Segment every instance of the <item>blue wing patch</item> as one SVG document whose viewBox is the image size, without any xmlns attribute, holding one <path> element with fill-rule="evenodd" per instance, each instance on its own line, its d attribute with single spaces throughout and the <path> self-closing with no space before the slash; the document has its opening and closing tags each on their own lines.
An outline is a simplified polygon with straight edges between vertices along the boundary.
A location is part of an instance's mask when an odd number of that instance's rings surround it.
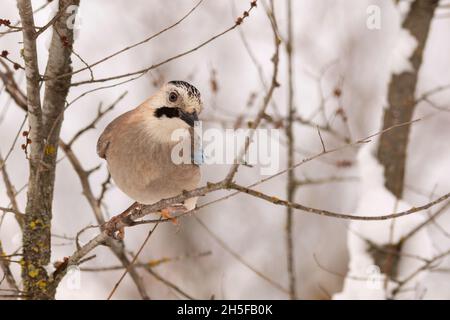
<svg viewBox="0 0 450 320">
<path fill-rule="evenodd" d="M 204 155 L 202 143 L 200 139 L 195 139 L 198 140 L 194 142 L 194 152 L 191 153 L 192 156 L 191 159 L 194 164 L 199 165 L 203 164 L 205 161 L 205 155 Z"/>
<path fill-rule="evenodd" d="M 194 164 L 199 165 L 203 164 L 204 162 L 205 157 L 203 148 L 202 141 L 201 137 L 198 135 L 196 135 L 193 142 L 191 155 L 191 159 Z"/>
<path fill-rule="evenodd" d="M 193 159 L 193 163 L 197 165 L 200 165 L 204 163 L 204 154 L 203 149 L 198 149 L 200 150 L 194 150 Z"/>
</svg>

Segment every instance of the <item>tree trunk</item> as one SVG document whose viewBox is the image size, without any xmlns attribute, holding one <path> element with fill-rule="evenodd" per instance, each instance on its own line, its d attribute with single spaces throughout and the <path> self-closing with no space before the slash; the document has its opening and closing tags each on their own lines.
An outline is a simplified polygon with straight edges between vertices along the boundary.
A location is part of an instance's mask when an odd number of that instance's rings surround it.
<svg viewBox="0 0 450 320">
<path fill-rule="evenodd" d="M 410 32 L 415 38 L 417 42 L 417 46 L 409 60 L 414 70 L 406 71 L 400 74 L 393 74 L 390 81 L 388 92 L 388 100 L 389 106 L 384 112 L 383 129 L 399 124 L 411 122 L 416 104 L 415 95 L 419 72 L 422 64 L 423 56 L 434 12 L 438 5 L 439 0 L 415 0 L 412 4 L 409 12 L 404 22 L 402 27 Z M 391 192 L 400 200 L 403 195 L 405 170 L 406 162 L 406 153 L 410 131 L 410 124 L 408 124 L 386 132 L 381 135 L 378 147 L 378 159 L 384 168 L 385 184 L 386 188 Z M 385 244 L 382 249 L 389 249 L 388 254 L 373 254 L 375 262 L 389 278 L 396 278 L 398 269 L 399 255 L 402 249 L 402 241 L 398 243 L 392 244 Z"/>
<path fill-rule="evenodd" d="M 45 94 L 42 109 L 40 102 L 40 77 L 37 63 L 36 40 L 38 34 L 34 28 L 33 12 L 30 0 L 18 0 L 18 7 L 23 27 L 25 67 L 27 76 L 27 100 L 30 131 L 29 174 L 26 212 L 23 231 L 23 252 L 22 275 L 24 295 L 30 299 L 54 299 L 55 292 L 47 291 L 50 278 L 45 268 L 50 263 L 51 253 L 51 229 L 52 207 L 58 143 L 67 94 L 71 84 L 71 76 L 54 79 L 53 78 L 71 71 L 71 58 L 73 39 L 73 30 L 69 20 L 74 13 L 66 10 L 71 5 L 78 5 L 80 0 L 59 0 L 58 16 L 53 25 L 53 34 L 50 46 L 47 67 L 45 73 L 45 79 L 53 79 L 45 81 Z"/>
<path fill-rule="evenodd" d="M 415 98 L 415 94 L 418 76 L 422 62 L 424 51 L 435 9 L 438 5 L 439 0 L 416 0 L 412 4 L 408 15 L 403 24 L 403 28 L 409 31 L 416 39 L 418 44 L 410 59 L 413 70 L 404 72 L 398 75 L 393 75 L 389 84 L 388 99 L 389 106 L 385 110 L 384 115 L 383 130 L 394 125 L 408 122 L 412 120 L 414 110 L 416 105 Z M 378 150 L 378 158 L 385 170 L 385 185 L 398 199 L 402 198 L 404 182 L 406 155 L 410 130 L 410 125 L 405 125 L 393 130 L 389 130 L 381 135 Z"/>
</svg>

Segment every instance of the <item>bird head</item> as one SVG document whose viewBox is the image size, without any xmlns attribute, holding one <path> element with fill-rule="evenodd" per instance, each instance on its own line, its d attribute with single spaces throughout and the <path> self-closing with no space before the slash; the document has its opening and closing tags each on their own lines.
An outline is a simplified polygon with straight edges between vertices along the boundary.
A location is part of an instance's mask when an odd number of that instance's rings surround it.
<svg viewBox="0 0 450 320">
<path fill-rule="evenodd" d="M 157 95 L 157 105 L 155 106 L 154 115 L 157 119 L 170 121 L 172 119 L 185 127 L 193 127 L 195 121 L 198 121 L 198 114 L 201 112 L 202 104 L 199 90 L 187 82 L 183 81 L 170 81 L 163 86 Z"/>
<path fill-rule="evenodd" d="M 199 120 L 198 115 L 202 109 L 202 103 L 199 90 L 187 82 L 183 81 L 170 81 L 163 85 L 158 92 L 149 99 L 146 104 L 146 109 L 152 113 L 151 118 L 152 122 L 151 126 L 156 132 L 156 129 L 162 141 L 168 139 L 174 130 L 181 129 L 188 129 L 194 127 L 195 122 Z"/>
</svg>

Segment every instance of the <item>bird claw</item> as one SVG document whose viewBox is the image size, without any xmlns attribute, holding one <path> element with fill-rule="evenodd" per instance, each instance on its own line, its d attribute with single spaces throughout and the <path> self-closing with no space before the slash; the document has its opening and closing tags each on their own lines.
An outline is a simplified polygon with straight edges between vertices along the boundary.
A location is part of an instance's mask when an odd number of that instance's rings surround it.
<svg viewBox="0 0 450 320">
<path fill-rule="evenodd" d="M 170 206 L 161 210 L 160 212 L 162 217 L 166 219 L 171 220 L 173 224 L 177 225 L 179 224 L 177 218 L 173 217 L 173 215 L 175 215 L 183 213 L 187 211 L 187 209 L 184 205 L 180 204 L 176 204 L 171 206 Z"/>
<path fill-rule="evenodd" d="M 125 231 L 123 225 L 122 227 L 118 227 L 119 222 L 120 222 L 123 217 L 121 213 L 118 215 L 113 217 L 107 222 L 105 224 L 103 228 L 107 234 L 109 236 L 116 240 L 123 240 L 125 235 Z"/>
<path fill-rule="evenodd" d="M 118 240 L 122 240 L 125 236 L 125 231 L 124 227 L 122 227 L 118 228 L 117 226 L 122 217 L 122 213 L 118 215 L 113 217 L 107 221 L 103 227 L 103 230 L 105 230 L 106 234 L 114 239 Z"/>
<path fill-rule="evenodd" d="M 130 207 L 120 214 L 112 217 L 108 222 L 107 221 L 103 227 L 103 229 L 107 234 L 109 236 L 116 240 L 123 240 L 125 236 L 125 229 L 123 225 L 122 224 L 119 228 L 119 223 L 123 221 L 123 219 L 127 217 L 132 213 L 137 210 L 138 212 L 141 208 L 141 205 L 136 202 L 134 204 L 130 206 Z"/>
</svg>

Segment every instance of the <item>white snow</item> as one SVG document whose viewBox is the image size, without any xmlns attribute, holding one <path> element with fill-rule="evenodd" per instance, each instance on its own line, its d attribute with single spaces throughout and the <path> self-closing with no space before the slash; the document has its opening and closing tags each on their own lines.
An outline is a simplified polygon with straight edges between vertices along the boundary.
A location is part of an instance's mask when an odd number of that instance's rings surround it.
<svg viewBox="0 0 450 320">
<path fill-rule="evenodd" d="M 413 71 L 413 67 L 409 59 L 412 55 L 417 46 L 417 41 L 415 37 L 411 35 L 409 31 L 405 29 L 401 28 L 398 32 L 397 39 L 393 47 L 390 61 L 391 71 L 394 74 L 400 74 L 406 72 Z"/>
<path fill-rule="evenodd" d="M 396 75 L 413 70 L 410 60 L 409 60 L 418 44 L 416 38 L 407 30 L 401 27 L 410 9 L 411 5 L 409 2 L 404 1 L 400 1 L 395 7 L 393 20 L 394 20 L 392 33 L 396 34 L 390 40 L 390 53 L 389 64 L 391 73 Z"/>
<path fill-rule="evenodd" d="M 402 22 L 403 22 L 405 18 L 409 12 L 411 7 L 411 3 L 413 2 L 405 1 L 400 1 L 396 6 Z"/>
<path fill-rule="evenodd" d="M 371 221 L 352 221 L 349 226 L 348 237 L 348 247 L 350 258 L 348 275 L 345 280 L 342 292 L 334 295 L 333 299 L 385 299 L 390 297 L 391 290 L 397 286 L 390 280 L 385 287 L 384 283 L 385 275 L 380 273 L 380 266 L 376 266 L 373 257 L 368 251 L 369 246 L 366 239 L 380 246 L 397 242 L 417 226 L 424 221 L 423 213 L 416 213 L 393 220 Z M 384 187 L 383 168 L 373 156 L 374 142 L 361 148 L 358 155 L 358 166 L 361 183 L 361 192 L 356 211 L 360 216 L 376 216 L 392 212 L 403 211 L 413 207 L 401 199 L 396 205 L 396 198 Z M 422 228 L 406 241 L 402 248 L 402 254 L 418 256 L 427 259 L 432 258 L 432 244 L 426 228 Z M 401 280 L 407 277 L 423 265 L 423 261 L 416 258 L 402 256 L 399 262 L 397 278 Z M 416 288 L 426 272 L 421 272 L 407 284 L 406 288 Z M 417 289 L 396 295 L 396 298 L 416 298 Z"/>
</svg>

